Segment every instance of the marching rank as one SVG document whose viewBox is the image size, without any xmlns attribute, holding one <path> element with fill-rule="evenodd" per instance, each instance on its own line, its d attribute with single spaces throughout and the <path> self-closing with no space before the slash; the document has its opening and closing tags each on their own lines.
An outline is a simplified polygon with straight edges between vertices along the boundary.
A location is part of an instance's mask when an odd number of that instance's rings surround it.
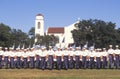
<svg viewBox="0 0 120 79">
<path fill-rule="evenodd" d="M 79 47 L 74 48 L 70 47 L 66 47 L 62 48 L 58 47 L 57 48 L 55 51 L 52 46 L 49 46 L 49 47 L 48 51 L 45 46 L 36 48 L 30 48 L 24 49 L 16 48 L 16 50 L 10 47 L 9 49 L 5 47 L 5 48 L 0 47 L 0 69 L 4 68 L 8 69 L 9 68 L 13 69 L 17 68 L 19 69 L 23 68 L 26 69 L 30 68 L 31 69 L 35 68 L 44 70 L 47 69 L 51 70 L 56 69 L 60 70 L 63 69 L 88 69 L 86 68 L 95 69 L 93 68 L 99 69 L 103 68 L 104 69 L 108 68 L 112 69 L 114 68 L 119 69 L 120 67 L 120 50 L 118 45 L 115 46 L 115 48 L 114 50 L 112 44 L 111 46 L 110 44 L 108 49 L 104 48 L 100 49 L 100 48 L 95 49 L 91 48 L 89 51 L 87 48 L 83 47 L 82 49 Z"/>
</svg>

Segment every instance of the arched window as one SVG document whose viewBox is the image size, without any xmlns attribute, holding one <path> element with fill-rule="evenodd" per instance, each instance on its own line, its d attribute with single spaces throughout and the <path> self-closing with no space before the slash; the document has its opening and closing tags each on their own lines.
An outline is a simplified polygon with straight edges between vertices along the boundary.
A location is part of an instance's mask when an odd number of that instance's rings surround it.
<svg viewBox="0 0 120 79">
<path fill-rule="evenodd" d="M 40 29 L 40 22 L 38 22 L 38 29 Z"/>
</svg>

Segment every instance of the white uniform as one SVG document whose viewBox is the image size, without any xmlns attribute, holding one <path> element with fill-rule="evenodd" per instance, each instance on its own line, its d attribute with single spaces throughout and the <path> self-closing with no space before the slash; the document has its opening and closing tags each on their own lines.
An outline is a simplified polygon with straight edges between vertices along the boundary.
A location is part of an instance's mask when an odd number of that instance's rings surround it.
<svg viewBox="0 0 120 79">
<path fill-rule="evenodd" d="M 120 55 L 120 50 L 119 49 L 115 49 L 117 50 L 114 50 L 114 53 L 118 55 Z"/>
<path fill-rule="evenodd" d="M 54 55 L 54 51 L 52 50 L 48 50 L 47 53 L 48 51 L 48 55 Z"/>
<path fill-rule="evenodd" d="M 63 54 L 63 52 L 61 51 L 56 51 L 55 54 L 57 56 L 62 56 Z"/>
<path fill-rule="evenodd" d="M 79 50 L 76 50 L 75 52 L 75 56 L 80 56 L 81 54 Z"/>
<path fill-rule="evenodd" d="M 23 58 L 27 58 L 28 56 L 28 52 L 24 52 L 22 55 Z"/>
<path fill-rule="evenodd" d="M 101 57 L 102 53 L 100 52 L 95 52 L 95 57 Z"/>
<path fill-rule="evenodd" d="M 35 57 L 35 52 L 33 51 L 29 51 L 29 56 L 31 57 Z"/>
<path fill-rule="evenodd" d="M 35 53 L 36 55 L 40 55 L 41 52 L 43 52 L 39 49 L 40 50 L 36 50 Z"/>
<path fill-rule="evenodd" d="M 13 51 L 9 51 L 10 55 L 10 57 L 15 57 L 16 55 Z"/>
<path fill-rule="evenodd" d="M 0 56 L 2 56 L 3 55 L 3 51 L 1 50 L 0 52 Z"/>
<path fill-rule="evenodd" d="M 113 49 L 109 49 L 108 52 L 108 54 L 114 54 L 114 50 Z"/>
<path fill-rule="evenodd" d="M 4 57 L 6 57 L 10 55 L 9 52 L 10 51 L 5 51 L 3 54 Z"/>
<path fill-rule="evenodd" d="M 47 51 L 43 51 L 40 53 L 40 57 L 46 57 L 47 55 Z"/>
<path fill-rule="evenodd" d="M 67 50 L 63 50 L 65 51 L 62 51 L 64 56 L 68 56 L 69 55 L 69 51 Z"/>
<path fill-rule="evenodd" d="M 102 53 L 103 54 L 101 55 L 106 57 L 108 54 L 108 52 L 107 51 L 103 51 Z"/>
<path fill-rule="evenodd" d="M 86 51 L 82 51 L 82 56 L 88 56 L 88 51 L 84 50 Z"/>
<path fill-rule="evenodd" d="M 94 57 L 95 55 L 95 51 L 90 52 L 92 51 L 90 51 L 89 55 L 90 57 Z"/>
<path fill-rule="evenodd" d="M 16 51 L 16 56 L 19 57 L 23 56 L 22 55 L 22 52 L 18 51 L 17 53 Z"/>
</svg>

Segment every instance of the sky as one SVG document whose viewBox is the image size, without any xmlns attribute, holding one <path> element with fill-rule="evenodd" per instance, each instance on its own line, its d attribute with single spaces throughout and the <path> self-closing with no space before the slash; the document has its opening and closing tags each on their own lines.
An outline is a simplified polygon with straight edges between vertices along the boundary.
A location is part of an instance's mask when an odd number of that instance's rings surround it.
<svg viewBox="0 0 120 79">
<path fill-rule="evenodd" d="M 62 27 L 67 26 L 75 22 L 80 18 L 80 20 L 84 20 L 83 19 L 87 20 L 91 18 L 92 19 L 98 19 L 103 20 L 107 22 L 111 21 L 114 23 L 116 23 L 116 27 L 119 28 L 120 26 L 120 0 L 0 0 L 0 23 L 3 23 L 11 27 L 11 28 L 20 29 L 25 32 L 28 33 L 28 32 L 30 29 L 30 28 L 35 26 L 35 19 L 36 15 L 40 13 L 44 16 L 45 26 L 45 30 L 49 27 Z"/>
</svg>

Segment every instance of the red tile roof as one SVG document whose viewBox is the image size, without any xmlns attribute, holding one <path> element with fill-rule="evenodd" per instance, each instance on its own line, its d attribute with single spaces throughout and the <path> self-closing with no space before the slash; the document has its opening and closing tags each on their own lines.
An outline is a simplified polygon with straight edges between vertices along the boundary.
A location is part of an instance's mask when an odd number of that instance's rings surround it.
<svg viewBox="0 0 120 79">
<path fill-rule="evenodd" d="M 35 16 L 44 16 L 42 14 L 38 14 Z"/>
<path fill-rule="evenodd" d="M 64 27 L 51 27 L 49 28 L 48 29 L 48 33 L 64 33 Z"/>
</svg>

